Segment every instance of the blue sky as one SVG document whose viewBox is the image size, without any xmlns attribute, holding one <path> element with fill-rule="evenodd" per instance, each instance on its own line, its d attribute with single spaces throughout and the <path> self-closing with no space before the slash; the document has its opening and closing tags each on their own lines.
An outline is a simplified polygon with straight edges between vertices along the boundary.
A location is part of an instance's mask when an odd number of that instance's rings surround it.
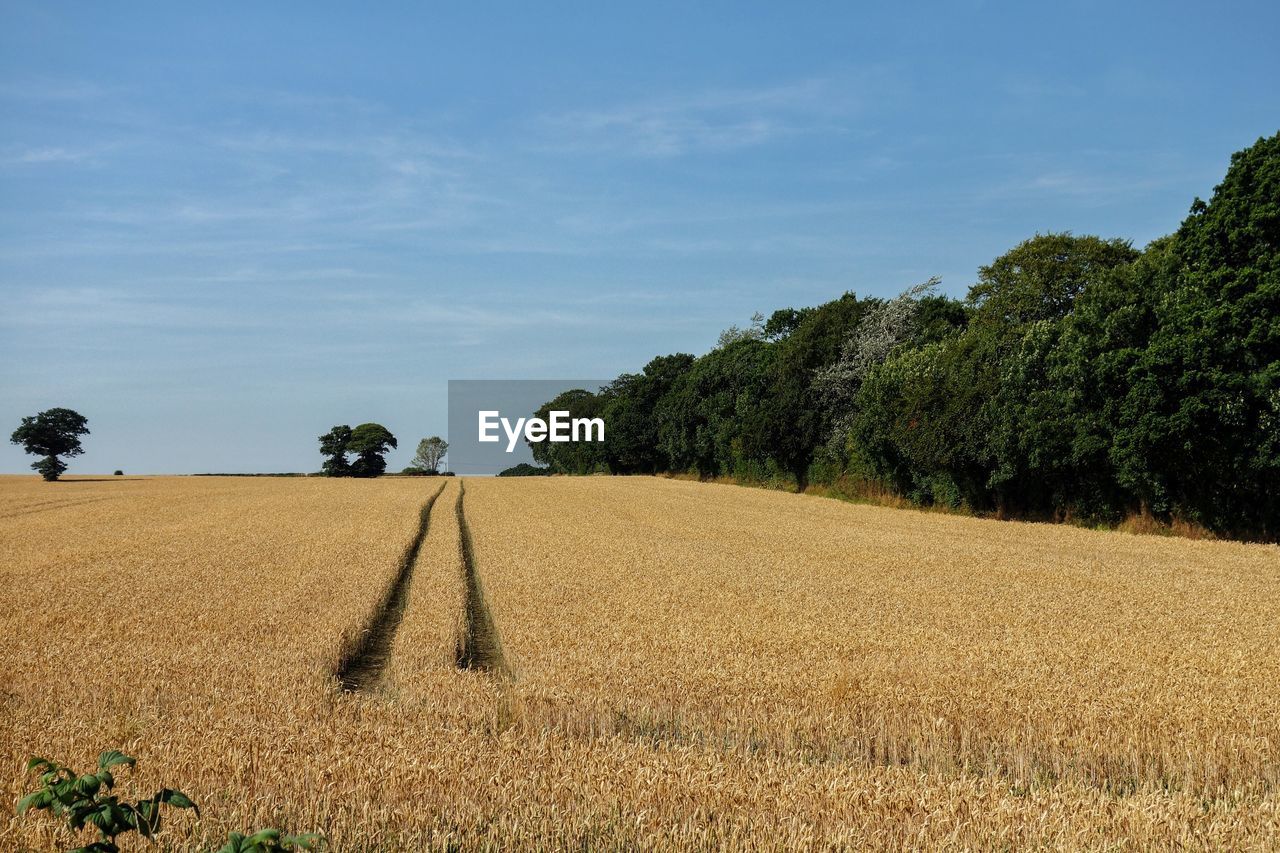
<svg viewBox="0 0 1280 853">
<path fill-rule="evenodd" d="M 663 352 L 706 352 L 722 328 L 779 307 L 818 304 L 846 291 L 887 296 L 937 273 L 949 293 L 963 295 L 979 266 L 1036 231 L 1065 230 L 1146 241 L 1175 229 L 1195 195 L 1208 196 L 1233 153 L 1280 125 L 1280 5 L 1254 4 L 969 3 L 872 9 L 846 4 L 582 4 L 0 4 L 0 428 L 51 405 L 76 407 L 94 430 L 71 473 L 317 470 L 316 437 L 335 423 L 382 422 L 402 439 L 391 467 L 406 465 L 418 438 L 446 430 L 446 379 L 617 375 Z M 0 443 L 0 471 L 26 471 L 30 458 Z"/>
</svg>

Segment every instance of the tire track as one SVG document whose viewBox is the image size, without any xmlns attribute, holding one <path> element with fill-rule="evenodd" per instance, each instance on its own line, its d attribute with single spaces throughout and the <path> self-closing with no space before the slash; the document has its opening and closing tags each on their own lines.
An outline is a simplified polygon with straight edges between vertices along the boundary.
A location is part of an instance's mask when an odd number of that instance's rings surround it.
<svg viewBox="0 0 1280 853">
<path fill-rule="evenodd" d="M 458 638 L 455 656 L 457 666 L 462 669 L 483 671 L 507 680 L 513 680 L 513 673 L 504 656 L 500 636 L 493 619 L 475 561 L 471 533 L 465 515 L 464 507 L 465 485 L 461 482 L 455 509 L 459 530 L 461 561 L 466 593 L 463 624 Z"/>
<path fill-rule="evenodd" d="M 428 532 L 432 508 L 447 486 L 447 481 L 428 499 L 421 509 L 418 529 L 401 559 L 396 576 L 376 609 L 369 625 L 341 658 L 334 674 L 345 692 L 368 691 L 380 684 L 390 656 L 396 633 L 403 618 L 408 598 L 408 593 L 418 556 Z"/>
<path fill-rule="evenodd" d="M 115 495 L 46 502 L 38 504 L 32 504 L 11 512 L 0 513 L 0 518 L 12 518 L 76 507 L 81 505 L 115 499 Z"/>
</svg>

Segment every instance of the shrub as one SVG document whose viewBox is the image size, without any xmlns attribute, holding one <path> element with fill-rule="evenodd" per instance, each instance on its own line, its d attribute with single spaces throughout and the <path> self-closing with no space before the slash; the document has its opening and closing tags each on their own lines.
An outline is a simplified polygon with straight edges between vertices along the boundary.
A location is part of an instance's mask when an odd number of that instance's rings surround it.
<svg viewBox="0 0 1280 853">
<path fill-rule="evenodd" d="M 551 474 L 551 469 L 536 466 L 523 462 L 502 471 L 496 476 L 505 477 L 538 476 L 547 476 Z"/>
</svg>

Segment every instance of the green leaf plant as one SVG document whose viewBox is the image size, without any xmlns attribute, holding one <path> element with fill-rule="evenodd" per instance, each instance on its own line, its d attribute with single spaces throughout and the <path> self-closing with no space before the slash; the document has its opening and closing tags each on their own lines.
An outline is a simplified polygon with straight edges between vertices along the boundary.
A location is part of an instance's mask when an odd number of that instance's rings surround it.
<svg viewBox="0 0 1280 853">
<path fill-rule="evenodd" d="M 130 802 L 112 793 L 115 783 L 114 767 L 135 765 L 136 760 L 116 749 L 100 753 L 96 773 L 78 774 L 66 765 L 34 756 L 27 764 L 28 772 L 37 771 L 40 788 L 20 800 L 17 811 L 20 816 L 31 810 L 48 811 L 56 817 L 65 818 L 70 829 L 77 832 L 89 825 L 98 831 L 99 838 L 88 845 L 74 849 L 71 853 L 118 853 L 117 836 L 134 831 L 145 838 L 151 838 L 162 826 L 162 806 L 199 811 L 194 802 L 182 791 L 163 787 L 151 798 Z"/>
<path fill-rule="evenodd" d="M 133 831 L 147 840 L 160 831 L 162 807 L 193 810 L 198 818 L 200 813 L 195 803 L 182 791 L 163 787 L 151 798 L 129 802 L 112 793 L 116 781 L 113 768 L 136 765 L 135 759 L 117 750 L 108 750 L 100 753 L 96 773 L 78 774 L 66 765 L 35 756 L 27 764 L 27 771 L 38 773 L 39 788 L 19 801 L 17 811 L 20 816 L 32 810 L 49 812 L 55 817 L 64 818 L 72 832 L 78 832 L 89 826 L 98 831 L 99 839 L 68 853 L 119 853 L 118 837 Z M 325 837 L 315 834 L 287 835 L 275 828 L 264 828 L 249 834 L 232 832 L 216 853 L 280 853 L 320 850 L 325 846 Z"/>
</svg>

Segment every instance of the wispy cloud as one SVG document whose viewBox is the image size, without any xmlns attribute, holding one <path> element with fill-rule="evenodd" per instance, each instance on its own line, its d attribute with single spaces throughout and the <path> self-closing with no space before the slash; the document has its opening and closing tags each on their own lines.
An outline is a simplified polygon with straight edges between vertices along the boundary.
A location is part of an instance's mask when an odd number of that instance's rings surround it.
<svg viewBox="0 0 1280 853">
<path fill-rule="evenodd" d="M 1030 199 L 1054 196 L 1092 205 L 1104 205 L 1121 202 L 1136 195 L 1157 190 L 1176 183 L 1179 176 L 1175 174 L 1149 174 L 1144 176 L 1118 175 L 1073 168 L 1063 168 L 1044 171 L 1005 182 L 980 195 L 984 199 Z"/>
<path fill-rule="evenodd" d="M 9 166 L 30 166 L 60 163 L 78 163 L 91 159 L 95 152 L 91 150 L 52 146 L 40 146 L 11 149 L 0 156 L 0 165 Z"/>
<path fill-rule="evenodd" d="M 192 330 L 243 328 L 263 325 L 262 319 L 235 312 L 228 306 L 192 298 L 191 294 L 160 294 L 118 287 L 31 287 L 16 289 L 8 298 L 9 309 L 0 320 L 0 324 L 14 329 L 57 328 L 70 331 L 119 329 Z"/>
<path fill-rule="evenodd" d="M 714 89 L 647 99 L 600 109 L 590 109 L 545 116 L 539 120 L 539 131 L 550 147 L 573 150 L 594 150 L 650 157 L 670 157 L 698 151 L 723 151 L 762 145 L 779 139 L 817 131 L 840 132 L 846 129 L 844 122 L 864 104 L 864 81 L 816 78 L 788 84 L 754 88 Z"/>
</svg>

